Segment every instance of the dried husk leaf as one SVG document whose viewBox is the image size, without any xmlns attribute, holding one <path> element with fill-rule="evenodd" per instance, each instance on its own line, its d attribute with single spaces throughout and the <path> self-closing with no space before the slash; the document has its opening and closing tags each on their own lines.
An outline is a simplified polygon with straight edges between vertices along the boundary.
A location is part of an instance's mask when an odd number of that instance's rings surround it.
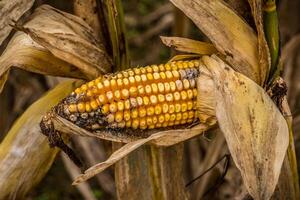
<svg viewBox="0 0 300 200">
<path fill-rule="evenodd" d="M 69 81 L 59 85 L 29 107 L 25 112 L 14 124 L 0 145 L 0 199 L 23 199 L 25 194 L 36 185 L 37 185 L 49 169 L 53 162 L 58 151 L 58 149 L 49 147 L 47 138 L 40 133 L 40 128 L 39 124 L 43 115 L 48 110 L 66 96 L 78 86 L 78 82 Z"/>
<path fill-rule="evenodd" d="M 255 199 L 269 199 L 273 193 L 275 189 L 289 142 L 289 133 L 287 124 L 284 118 L 271 99 L 262 88 L 243 75 L 234 71 L 216 56 L 213 59 L 206 56 L 202 60 L 212 74 L 215 86 L 216 104 L 216 114 L 219 125 L 224 134 L 233 159 L 240 171 L 245 184 L 251 196 Z"/>
<path fill-rule="evenodd" d="M 261 79 L 263 82 L 261 83 L 264 83 L 268 77 L 269 72 L 271 67 L 271 61 L 270 54 L 267 42 L 266 41 L 264 30 L 263 21 L 262 5 L 263 1 L 261 0 L 248 0 L 249 3 L 251 8 L 252 14 L 253 17 L 255 22 L 258 36 L 258 60 L 260 67 L 260 75 Z"/>
<path fill-rule="evenodd" d="M 76 78 L 80 78 L 82 79 L 87 78 L 79 69 L 64 61 L 63 61 L 56 57 L 43 47 L 34 42 L 29 36 L 21 32 L 17 32 L 11 40 L 7 47 L 5 51 L 0 58 L 0 92 L 1 92 L 6 80 L 6 78 L 8 71 L 11 67 L 17 67 L 29 71 L 33 72 L 47 75 L 67 77 Z"/>
<path fill-rule="evenodd" d="M 170 0 L 174 5 L 183 11 L 212 42 L 220 53 L 224 55 L 227 62 L 237 71 L 242 73 L 259 84 L 261 84 L 265 81 L 262 79 L 261 70 L 258 62 L 257 41 L 257 37 L 251 27 L 242 20 L 236 13 L 226 6 L 224 2 L 218 0 L 214 1 L 206 0 Z"/>
<path fill-rule="evenodd" d="M 110 58 L 99 41 L 96 40 L 92 29 L 80 18 L 76 16 L 60 11 L 47 5 L 43 5 L 37 9 L 31 17 L 35 20 L 28 23 L 23 28 L 19 28 L 27 33 L 28 33 L 33 40 L 44 47 L 57 57 L 77 67 L 91 79 L 96 77 L 104 73 L 110 72 L 112 63 Z"/>
<path fill-rule="evenodd" d="M 204 131 L 208 129 L 208 126 L 203 124 L 194 127 L 190 129 L 174 130 L 163 131 L 155 133 L 150 136 L 146 138 L 133 141 L 128 143 L 116 151 L 105 161 L 101 163 L 95 165 L 86 170 L 83 174 L 79 176 L 74 180 L 73 185 L 75 185 L 85 181 L 90 178 L 103 171 L 123 158 L 133 151 L 145 144 L 149 143 L 157 145 L 168 146 L 173 145 L 181 141 L 182 139 L 181 135 L 188 135 L 191 137 L 193 137 Z M 179 140 L 176 138 L 180 138 Z"/>
<path fill-rule="evenodd" d="M 13 21 L 17 21 L 25 12 L 31 8 L 34 2 L 34 0 L 1 0 L 0 3 L 0 45 L 10 33 L 12 29 L 13 28 L 9 25 L 13 23 Z"/>
<path fill-rule="evenodd" d="M 7 81 L 9 73 L 9 70 L 8 70 L 6 71 L 5 71 L 3 75 L 0 76 L 0 93 L 1 93 L 4 87 L 6 81 Z"/>
<path fill-rule="evenodd" d="M 176 50 L 188 53 L 191 53 L 203 55 L 210 55 L 216 53 L 217 53 L 217 51 L 215 47 L 210 43 L 203 42 L 185 38 L 177 37 L 168 37 L 160 36 L 161 39 L 164 44 L 169 47 L 174 47 Z"/>
</svg>

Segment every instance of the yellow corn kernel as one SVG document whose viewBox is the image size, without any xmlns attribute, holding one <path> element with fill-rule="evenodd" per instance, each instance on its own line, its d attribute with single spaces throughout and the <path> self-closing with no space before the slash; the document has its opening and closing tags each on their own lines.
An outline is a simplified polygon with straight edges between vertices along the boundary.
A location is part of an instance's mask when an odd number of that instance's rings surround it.
<svg viewBox="0 0 300 200">
<path fill-rule="evenodd" d="M 134 119 L 138 117 L 138 109 L 135 108 L 131 110 L 131 118 Z"/>
<path fill-rule="evenodd" d="M 130 120 L 125 122 L 125 126 L 128 128 L 130 128 L 132 124 L 132 122 Z"/>
<path fill-rule="evenodd" d="M 159 72 L 159 67 L 157 65 L 153 65 L 151 66 L 153 70 L 153 72 Z"/>
<path fill-rule="evenodd" d="M 178 61 L 177 65 L 178 69 L 178 70 L 183 69 L 183 65 L 181 61 Z"/>
<path fill-rule="evenodd" d="M 193 96 L 196 97 L 197 97 L 197 89 L 193 89 Z"/>
<path fill-rule="evenodd" d="M 135 78 L 132 76 L 131 75 L 128 79 L 130 84 L 133 85 L 135 85 Z"/>
<path fill-rule="evenodd" d="M 165 98 L 166 96 L 166 101 L 171 102 L 173 101 L 173 94 L 171 93 L 170 93 L 166 94 Z"/>
<path fill-rule="evenodd" d="M 115 101 L 119 101 L 121 98 L 121 94 L 120 90 L 115 90 L 114 93 L 114 97 Z"/>
<path fill-rule="evenodd" d="M 152 125 L 153 123 L 152 117 L 146 117 L 146 122 L 148 126 Z"/>
<path fill-rule="evenodd" d="M 131 126 L 133 129 L 137 129 L 139 126 L 139 119 L 133 119 L 132 122 Z"/>
<path fill-rule="evenodd" d="M 127 99 L 129 96 L 129 91 L 126 89 L 122 89 L 121 94 L 121 96 L 123 99 Z"/>
<path fill-rule="evenodd" d="M 194 111 L 189 111 L 188 113 L 188 117 L 189 119 L 194 118 Z"/>
<path fill-rule="evenodd" d="M 164 84 L 162 83 L 158 83 L 157 85 L 159 93 L 164 93 Z"/>
<path fill-rule="evenodd" d="M 88 97 L 92 97 L 93 95 L 93 94 L 91 90 L 87 90 L 86 95 Z"/>
<path fill-rule="evenodd" d="M 161 64 L 157 67 L 159 67 L 159 71 L 162 72 L 166 71 L 165 70 L 165 66 L 162 64 Z"/>
<path fill-rule="evenodd" d="M 106 78 L 103 82 L 104 89 L 108 91 L 110 91 L 111 87 L 110 89 L 110 81 L 107 79 Z"/>
<path fill-rule="evenodd" d="M 154 105 L 157 104 L 158 100 L 157 101 L 157 96 L 156 95 L 151 95 L 150 98 L 151 105 L 152 104 Z"/>
<path fill-rule="evenodd" d="M 181 80 L 182 79 L 186 77 L 186 71 L 181 69 L 181 70 L 178 71 L 180 75 Z"/>
<path fill-rule="evenodd" d="M 168 121 L 175 121 L 176 117 L 176 114 L 171 114 L 170 116 L 170 120 Z"/>
<path fill-rule="evenodd" d="M 170 85 L 167 81 L 165 84 L 164 82 L 164 87 L 165 93 L 166 93 L 170 92 L 171 88 L 170 90 Z"/>
<path fill-rule="evenodd" d="M 162 104 L 162 111 L 163 113 L 167 113 L 169 109 L 169 105 L 167 103 L 163 103 L 165 104 Z"/>
<path fill-rule="evenodd" d="M 171 65 L 168 63 L 166 63 L 165 66 L 164 66 L 166 71 L 170 71 L 171 69 Z"/>
<path fill-rule="evenodd" d="M 90 105 L 93 110 L 97 110 L 99 106 L 96 100 L 91 100 Z M 89 112 L 91 111 L 86 111 Z"/>
<path fill-rule="evenodd" d="M 180 92 L 181 100 L 183 100 L 183 101 L 187 99 L 187 92 L 184 90 Z"/>
<path fill-rule="evenodd" d="M 193 62 L 189 61 L 188 64 L 189 69 L 190 68 L 194 68 L 194 66 L 195 66 Z"/>
<path fill-rule="evenodd" d="M 144 74 L 142 74 L 141 77 L 142 82 L 146 82 L 147 80 L 147 76 Z"/>
<path fill-rule="evenodd" d="M 123 112 L 118 111 L 115 115 L 115 121 L 117 122 L 121 122 L 123 119 Z"/>
<path fill-rule="evenodd" d="M 141 84 L 141 80 L 142 82 L 141 77 L 140 75 L 136 75 L 134 76 L 136 85 L 137 85 Z"/>
<path fill-rule="evenodd" d="M 172 71 L 173 70 L 178 70 L 178 68 L 176 64 L 176 62 L 171 62 Z"/>
<path fill-rule="evenodd" d="M 128 75 L 132 77 L 133 76 L 135 75 L 134 71 L 130 70 L 128 71 Z"/>
<path fill-rule="evenodd" d="M 124 120 L 127 121 L 131 119 L 130 115 L 130 111 L 129 110 L 125 110 L 123 114 Z"/>
<path fill-rule="evenodd" d="M 77 106 L 77 110 L 81 113 L 85 112 L 85 104 L 83 103 L 78 103 Z"/>
<path fill-rule="evenodd" d="M 149 106 L 150 101 L 148 96 L 144 96 L 143 99 L 143 105 L 147 106 L 148 104 Z"/>
<path fill-rule="evenodd" d="M 158 121 L 159 123 L 163 123 L 165 120 L 164 115 L 159 115 L 158 117 Z"/>
<path fill-rule="evenodd" d="M 154 129 L 155 127 L 155 125 L 153 124 L 149 126 L 148 125 L 148 129 Z"/>
<path fill-rule="evenodd" d="M 176 91 L 176 86 L 175 82 L 171 81 L 173 82 L 168 83 L 170 84 L 170 89 L 172 92 Z"/>
<path fill-rule="evenodd" d="M 146 95 L 147 93 L 148 95 L 151 94 L 152 90 L 150 85 L 146 85 L 145 88 Z"/>
<path fill-rule="evenodd" d="M 164 122 L 162 125 L 162 127 L 167 127 L 168 126 L 168 122 Z"/>
<path fill-rule="evenodd" d="M 129 82 L 128 78 L 123 78 L 123 87 L 128 87 L 129 86 Z"/>
<path fill-rule="evenodd" d="M 138 93 L 137 88 L 135 86 L 131 86 L 133 87 L 130 87 L 129 92 L 130 97 L 136 97 Z"/>
<path fill-rule="evenodd" d="M 146 118 L 141 118 L 139 122 L 139 125 L 141 129 L 145 129 L 147 127 Z"/>
<path fill-rule="evenodd" d="M 162 81 L 166 79 L 167 78 L 165 72 L 160 72 L 159 74 L 160 78 Z"/>
<path fill-rule="evenodd" d="M 147 72 L 148 73 L 152 73 L 153 71 L 151 67 L 150 66 L 146 66 L 145 68 Z"/>
<path fill-rule="evenodd" d="M 83 91 L 86 91 L 88 88 L 86 84 L 83 84 L 81 87 L 82 92 Z"/>
<path fill-rule="evenodd" d="M 117 104 L 114 102 L 112 102 L 109 106 L 110 113 L 111 112 L 113 113 L 117 111 Z"/>
<path fill-rule="evenodd" d="M 143 104 L 143 98 L 139 96 L 139 97 L 136 98 L 137 102 L 138 107 L 139 106 L 142 106 Z"/>
<path fill-rule="evenodd" d="M 123 111 L 124 109 L 124 102 L 123 101 L 119 101 L 118 103 L 117 101 L 117 110 L 119 111 Z"/>
<path fill-rule="evenodd" d="M 137 89 L 138 89 L 138 94 L 142 96 L 143 95 L 145 94 L 145 90 L 144 86 L 140 85 L 139 85 Z"/>
<path fill-rule="evenodd" d="M 175 82 L 177 90 L 179 91 L 183 90 L 183 84 L 181 80 L 176 80 Z"/>
<path fill-rule="evenodd" d="M 140 67 L 141 73 L 141 74 L 145 74 L 147 72 L 145 67 L 141 68 Z"/>
<path fill-rule="evenodd" d="M 170 120 L 170 114 L 169 113 L 165 113 L 164 116 L 164 118 L 166 122 Z"/>
<path fill-rule="evenodd" d="M 124 109 L 129 110 L 131 108 L 130 103 L 130 101 L 128 99 L 124 101 Z"/>
<path fill-rule="evenodd" d="M 155 108 L 155 114 L 157 115 L 161 114 L 162 110 L 162 109 L 161 105 L 156 105 Z"/>
<path fill-rule="evenodd" d="M 152 73 L 148 73 L 146 74 L 147 78 L 148 79 L 146 80 L 151 82 L 153 79 L 153 74 Z"/>
<path fill-rule="evenodd" d="M 69 112 L 73 113 L 76 112 L 77 112 L 77 106 L 74 104 L 70 104 L 68 107 Z"/>
<path fill-rule="evenodd" d="M 174 121 L 174 125 L 179 125 L 180 123 L 180 121 Z"/>
<path fill-rule="evenodd" d="M 111 79 L 110 81 L 110 85 L 111 89 L 114 89 L 117 85 L 116 80 L 115 79 Z"/>
<path fill-rule="evenodd" d="M 193 97 L 193 92 L 190 88 L 188 91 L 187 89 L 187 97 L 189 100 L 193 99 L 194 95 Z"/>
<path fill-rule="evenodd" d="M 183 112 L 182 115 L 182 120 L 184 120 L 188 119 L 188 115 L 189 117 L 188 112 Z"/>
<path fill-rule="evenodd" d="M 141 69 L 139 68 L 134 68 L 133 70 L 136 75 L 140 75 L 141 73 Z"/>
<path fill-rule="evenodd" d="M 121 79 L 117 79 L 117 84 L 118 88 L 122 88 L 123 86 L 123 80 Z"/>
<path fill-rule="evenodd" d="M 169 107 L 169 112 L 170 114 L 175 112 L 175 105 L 174 104 L 170 104 Z"/>
<path fill-rule="evenodd" d="M 106 95 L 108 102 L 112 102 L 114 97 L 113 92 L 112 91 L 108 91 L 107 93 L 106 91 Z"/>
<path fill-rule="evenodd" d="M 172 71 L 173 79 L 175 79 L 175 80 L 180 78 L 180 75 L 178 71 L 174 70 Z"/>
<path fill-rule="evenodd" d="M 108 123 L 113 123 L 114 121 L 114 117 L 115 119 L 114 114 L 110 114 L 106 116 L 106 118 Z"/>
<path fill-rule="evenodd" d="M 104 106 L 103 104 L 101 111 L 103 114 L 107 114 L 109 111 L 109 104 L 105 104 Z"/>
<path fill-rule="evenodd" d="M 158 123 L 157 124 L 156 122 L 155 127 L 158 128 L 162 127 L 162 124 Z"/>
<path fill-rule="evenodd" d="M 183 112 L 187 111 L 188 107 L 187 109 L 187 103 L 186 102 L 182 102 L 181 105 L 181 112 Z"/>
<path fill-rule="evenodd" d="M 124 128 L 126 124 L 126 122 L 124 121 L 122 121 L 118 123 L 117 126 L 119 128 Z"/>
<path fill-rule="evenodd" d="M 159 102 L 161 103 L 165 101 L 165 96 L 163 94 L 159 94 L 157 95 L 158 99 L 158 103 Z"/>
<path fill-rule="evenodd" d="M 174 92 L 173 97 L 174 95 L 174 100 L 177 101 L 181 100 L 180 99 L 180 93 L 178 92 Z"/>
<path fill-rule="evenodd" d="M 101 82 L 97 84 L 97 88 L 101 91 L 104 90 L 104 86 Z"/>
<path fill-rule="evenodd" d="M 80 94 L 82 92 L 80 88 L 76 88 L 75 91 L 76 94 Z"/>
<path fill-rule="evenodd" d="M 168 124 L 168 126 L 174 126 L 174 122 L 172 121 L 171 120 Z"/>
<path fill-rule="evenodd" d="M 122 73 L 123 77 L 128 78 L 129 75 L 127 71 L 123 71 Z"/>
<path fill-rule="evenodd" d="M 153 124 L 157 124 L 158 121 L 157 116 L 153 116 L 152 118 Z"/>
<path fill-rule="evenodd" d="M 147 113 L 146 108 L 142 107 L 141 106 L 138 110 L 139 114 L 139 117 L 145 117 Z"/>
<path fill-rule="evenodd" d="M 187 110 L 192 110 L 193 108 L 193 102 L 192 101 L 188 101 L 187 104 Z"/>
<path fill-rule="evenodd" d="M 165 74 L 167 79 L 172 79 L 173 77 L 172 72 L 170 71 L 166 71 Z"/>
<path fill-rule="evenodd" d="M 151 85 L 152 93 L 155 94 L 159 91 L 158 90 L 157 84 L 153 83 Z"/>
<path fill-rule="evenodd" d="M 160 74 L 158 72 L 154 72 L 153 75 L 153 79 L 157 81 L 158 80 L 160 79 Z"/>
<path fill-rule="evenodd" d="M 152 116 L 153 115 L 155 111 L 154 112 L 154 107 L 150 106 L 148 107 L 147 108 L 147 116 Z"/>
<path fill-rule="evenodd" d="M 190 87 L 190 83 L 188 79 L 184 79 L 183 81 L 183 85 L 184 89 L 189 89 Z"/>
<path fill-rule="evenodd" d="M 177 113 L 181 111 L 181 104 L 180 103 L 176 103 L 175 106 L 175 112 Z"/>
</svg>

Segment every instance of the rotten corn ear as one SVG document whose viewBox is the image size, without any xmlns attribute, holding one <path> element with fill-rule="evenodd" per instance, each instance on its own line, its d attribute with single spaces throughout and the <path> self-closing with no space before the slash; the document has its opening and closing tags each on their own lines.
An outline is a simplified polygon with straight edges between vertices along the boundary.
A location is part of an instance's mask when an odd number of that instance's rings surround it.
<svg viewBox="0 0 300 200">
<path fill-rule="evenodd" d="M 75 124 L 87 130 L 100 130 L 104 128 L 115 129 L 129 128 L 134 129 L 149 129 L 174 126 L 192 123 L 197 118 L 195 106 L 196 107 L 197 94 L 196 81 L 199 73 L 198 70 L 200 64 L 197 59 L 192 61 L 180 61 L 131 69 L 113 74 L 106 75 L 89 82 L 76 89 L 70 96 L 68 96 L 58 108 L 58 114 L 71 121 Z"/>
</svg>

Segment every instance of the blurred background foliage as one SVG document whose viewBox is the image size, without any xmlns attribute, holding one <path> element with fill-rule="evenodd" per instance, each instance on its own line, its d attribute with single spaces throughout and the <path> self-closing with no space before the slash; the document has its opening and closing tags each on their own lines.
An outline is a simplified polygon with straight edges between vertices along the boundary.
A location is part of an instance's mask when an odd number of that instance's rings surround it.
<svg viewBox="0 0 300 200">
<path fill-rule="evenodd" d="M 182 36 L 193 39 L 205 41 L 205 36 L 178 10 L 167 0 L 125 0 L 123 4 L 125 15 L 125 21 L 132 65 L 137 66 L 166 62 L 175 52 L 164 46 L 160 40 L 159 36 Z M 300 0 L 280 0 L 278 6 L 283 57 L 286 69 L 285 78 L 290 89 L 288 95 L 290 104 L 295 120 L 295 142 L 298 160 L 300 160 L 300 113 L 299 97 L 300 82 L 299 78 L 300 60 L 298 55 L 300 51 L 300 38 L 298 35 L 300 31 L 300 26 L 299 22 L 300 18 L 299 10 L 300 6 Z M 0 139 L 2 140 L 16 118 L 22 114 L 27 107 L 40 97 L 43 93 L 57 84 L 58 78 L 48 77 L 16 69 L 12 69 L 7 83 L 2 94 L 0 96 Z M 72 179 L 71 175 L 72 167 L 68 165 L 63 157 L 59 156 L 46 176 L 38 186 L 27 197 L 28 200 L 54 200 L 56 199 L 73 200 L 88 199 L 77 188 L 71 185 Z M 186 181 L 190 180 L 204 170 L 206 166 L 210 166 L 212 161 L 206 158 L 217 157 L 226 153 L 228 148 L 225 145 L 224 138 L 213 132 L 209 135 L 205 135 L 199 139 L 193 139 L 185 143 L 185 154 L 191 156 L 185 156 L 185 162 Z M 90 179 L 88 191 L 93 194 L 96 199 L 115 199 L 113 169 L 109 169 L 101 177 Z M 230 167 L 222 185 L 218 188 L 218 192 L 213 192 L 207 196 L 207 199 L 231 199 L 232 195 L 242 191 L 235 191 L 242 183 L 235 167 Z M 221 164 L 208 175 L 201 179 L 202 184 L 196 184 L 188 189 L 192 192 L 197 193 L 206 190 L 200 187 L 211 186 L 223 170 Z M 44 3 L 49 4 L 59 9 L 72 13 L 73 7 L 72 1 L 50 0 L 36 0 L 34 8 Z M 73 141 L 74 145 L 82 157 L 86 157 L 86 146 L 77 141 Z M 104 159 L 111 153 L 100 149 L 100 153 L 98 162 Z M 108 142 L 94 141 L 98 146 L 110 146 Z M 105 188 L 106 182 L 113 186 Z M 0 53 L 4 51 L 3 44 L 0 48 Z M 246 19 L 251 25 L 251 20 Z M 210 141 L 211 138 L 216 140 Z"/>
</svg>

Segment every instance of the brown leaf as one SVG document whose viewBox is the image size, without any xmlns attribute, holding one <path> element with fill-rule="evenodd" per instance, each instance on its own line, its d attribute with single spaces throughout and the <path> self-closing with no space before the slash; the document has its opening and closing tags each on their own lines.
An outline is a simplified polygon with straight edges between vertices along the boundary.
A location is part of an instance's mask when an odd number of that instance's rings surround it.
<svg viewBox="0 0 300 200">
<path fill-rule="evenodd" d="M 12 67 L 18 67 L 25 70 L 29 71 L 43 74 L 48 75 L 69 77 L 78 78 L 87 78 L 84 74 L 75 67 L 55 57 L 47 50 L 41 46 L 35 43 L 29 36 L 24 33 L 19 32 L 12 38 L 5 51 L 0 58 L 0 77 L 1 82 L 0 87 L 0 92 L 6 81 L 7 71 Z"/>
<path fill-rule="evenodd" d="M 36 10 L 32 17 L 34 20 L 28 23 L 21 29 L 30 35 L 33 40 L 48 50 L 57 57 L 77 67 L 90 78 L 94 78 L 102 74 L 110 71 L 112 63 L 110 58 L 107 54 L 100 42 L 95 39 L 92 29 L 80 18 L 75 16 L 58 10 L 46 5 L 43 5 Z"/>
<path fill-rule="evenodd" d="M 229 8 L 221 1 L 199 0 L 170 0 L 173 4 L 184 12 L 211 41 L 214 44 L 216 49 L 225 56 L 226 61 L 228 61 L 234 69 L 244 74 L 259 84 L 263 83 L 263 81 L 260 66 L 258 62 L 257 41 L 257 37 L 252 29 L 233 11 Z"/>
<path fill-rule="evenodd" d="M 9 34 L 11 32 L 12 28 L 10 25 L 11 23 L 12 25 L 13 21 L 17 21 L 25 12 L 31 8 L 34 2 L 34 0 L 1 0 L 0 3 L 0 46 L 2 43 Z"/>
<path fill-rule="evenodd" d="M 0 199 L 24 199 L 24 195 L 39 183 L 51 166 L 59 149 L 50 148 L 48 144 L 47 138 L 40 133 L 40 128 L 39 124 L 43 115 L 48 110 L 66 96 L 78 86 L 79 82 L 68 81 L 59 85 L 29 107 L 24 113 L 14 124 L 0 145 Z"/>
<path fill-rule="evenodd" d="M 261 87 L 248 78 L 232 69 L 220 59 L 215 56 L 212 58 L 205 56 L 203 59 L 204 63 L 212 74 L 215 86 L 216 104 L 216 114 L 220 127 L 224 134 L 233 159 L 240 171 L 243 179 L 248 191 L 254 199 L 269 199 L 273 193 L 275 189 L 289 142 L 289 135 L 287 123 L 284 118 L 271 99 Z"/>
<path fill-rule="evenodd" d="M 251 8 L 252 13 L 256 26 L 256 27 L 258 34 L 258 59 L 260 67 L 260 77 L 263 82 L 262 83 L 268 78 L 268 74 L 270 70 L 271 66 L 271 61 L 270 54 L 267 42 L 266 41 L 263 24 L 263 20 L 262 5 L 263 4 L 262 0 L 248 0 L 249 3 Z"/>
<path fill-rule="evenodd" d="M 167 37 L 161 36 L 160 38 L 165 45 L 169 47 L 174 47 L 176 50 L 188 53 L 191 53 L 203 55 L 210 55 L 214 53 L 217 53 L 217 51 L 213 45 L 209 43 L 203 42 L 185 38 L 177 37 Z"/>
</svg>

